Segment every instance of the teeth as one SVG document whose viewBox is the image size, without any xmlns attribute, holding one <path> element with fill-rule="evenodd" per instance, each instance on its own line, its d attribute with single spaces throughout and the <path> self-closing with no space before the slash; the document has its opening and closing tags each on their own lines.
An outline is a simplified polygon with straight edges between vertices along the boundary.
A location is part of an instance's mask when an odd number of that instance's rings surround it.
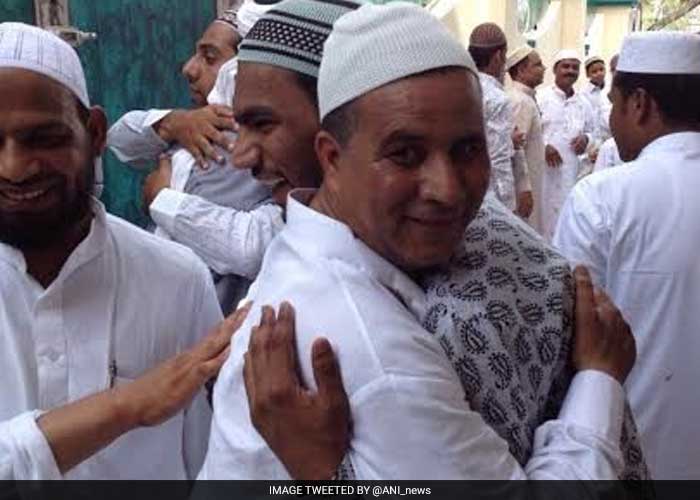
<svg viewBox="0 0 700 500">
<path fill-rule="evenodd" d="M 38 190 L 26 193 L 19 193 L 5 192 L 3 195 L 13 201 L 27 201 L 35 199 L 40 197 L 45 194 L 49 190 L 45 189 L 41 189 L 43 190 Z"/>
</svg>

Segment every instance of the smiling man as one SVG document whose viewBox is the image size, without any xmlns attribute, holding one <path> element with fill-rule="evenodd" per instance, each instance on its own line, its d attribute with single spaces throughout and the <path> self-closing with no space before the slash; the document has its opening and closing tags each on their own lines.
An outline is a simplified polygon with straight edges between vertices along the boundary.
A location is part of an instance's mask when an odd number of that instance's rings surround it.
<svg viewBox="0 0 700 500">
<path fill-rule="evenodd" d="M 101 108 L 90 106 L 83 69 L 75 51 L 58 37 L 35 27 L 14 22 L 0 24 L 0 163 L 0 407 L 0 478 L 35 479 L 71 478 L 82 479 L 188 479 L 196 474 L 204 457 L 211 413 L 200 385 L 216 371 L 180 360 L 190 370 L 153 377 L 135 393 L 136 406 L 144 410 L 134 419 L 132 403 L 116 405 L 129 383 L 159 363 L 184 352 L 222 318 L 213 285 L 204 264 L 188 249 L 159 239 L 105 213 L 104 207 L 92 196 L 95 163 L 105 146 L 106 118 Z M 99 393 L 105 396 L 69 415 L 58 428 L 60 436 L 71 424 L 84 431 L 95 452 L 135 425 L 152 425 L 156 427 L 129 434 L 69 472 L 86 454 L 67 454 L 71 457 L 62 461 L 61 446 L 52 455 L 50 435 L 45 438 L 38 428 L 57 430 L 50 411 Z M 181 402 L 173 405 L 168 389 L 185 386 L 191 370 L 202 378 Z M 174 418 L 161 425 L 163 419 L 143 418 L 155 397 L 165 402 Z M 64 444 L 81 447 L 70 432 Z"/>
<path fill-rule="evenodd" d="M 623 380 L 633 351 L 616 358 L 614 371 L 583 362 L 557 421 L 537 429 L 548 436 L 535 444 L 533 453 L 520 465 L 502 440 L 465 401 L 465 389 L 438 339 L 422 328 L 418 320 L 426 313 L 426 293 L 412 278 L 448 263 L 463 240 L 467 224 L 476 217 L 489 184 L 489 168 L 477 70 L 470 57 L 437 20 L 419 7 L 402 4 L 386 7 L 365 5 L 346 14 L 350 3 L 287 0 L 258 22 L 241 46 L 241 73 L 234 108 L 242 133 L 235 152 L 260 176 L 272 183 L 279 198 L 298 182 L 313 182 L 323 172 L 321 188 L 291 191 L 287 200 L 287 225 L 269 248 L 249 297 L 257 302 L 277 305 L 287 298 L 297 307 L 297 346 L 302 360 L 306 360 L 317 331 L 327 332 L 337 347 L 354 419 L 354 435 L 348 459 L 360 478 L 615 477 L 621 464 L 619 446 L 620 385 L 604 372 Z M 261 315 L 251 316 L 232 344 L 232 353 L 217 383 L 214 397 L 215 417 L 202 479 L 289 478 L 287 471 L 251 424 L 243 380 L 244 358 L 256 354 L 255 343 L 246 357 L 250 331 Z M 316 134 L 319 119 L 313 116 L 313 84 L 320 61 L 319 108 L 323 131 Z M 248 72 L 271 83 L 270 89 L 246 88 L 260 79 L 246 81 Z M 312 379 L 311 364 L 302 362 L 301 373 L 306 383 Z M 591 386 L 597 386 L 598 405 L 586 404 Z M 320 59 L 325 34 L 332 32 L 324 47 L 333 57 Z M 581 440 L 563 430 L 571 425 L 577 427 Z M 267 325 L 274 315 L 268 308 L 261 317 Z M 307 142 L 315 137 L 316 163 Z M 286 156 L 279 144 L 296 147 Z M 614 341 L 629 342 L 628 333 Z M 302 173 L 303 165 L 316 170 Z"/>
<path fill-rule="evenodd" d="M 579 77 L 581 62 L 577 53 L 572 50 L 562 50 L 555 57 L 553 70 L 555 77 L 555 83 L 538 94 L 537 100 L 541 110 L 546 164 L 542 177 L 542 197 L 544 205 L 540 214 L 543 236 L 548 241 L 552 239 L 561 208 L 567 195 L 574 185 L 582 167 L 583 156 L 594 138 L 595 128 L 595 118 L 589 102 L 573 88 Z"/>
</svg>

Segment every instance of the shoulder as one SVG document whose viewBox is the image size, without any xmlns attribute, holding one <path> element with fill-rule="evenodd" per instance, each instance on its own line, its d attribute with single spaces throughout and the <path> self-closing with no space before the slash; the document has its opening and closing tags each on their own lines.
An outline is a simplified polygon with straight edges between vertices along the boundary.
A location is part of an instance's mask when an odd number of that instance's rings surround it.
<svg viewBox="0 0 700 500">
<path fill-rule="evenodd" d="M 113 237 L 122 261 L 130 268 L 126 271 L 132 274 L 138 272 L 143 272 L 157 280 L 159 275 L 170 282 L 179 278 L 187 278 L 200 275 L 208 277 L 208 270 L 202 261 L 188 248 L 175 242 L 166 240 L 148 232 L 120 218 L 107 214 L 106 219 L 107 230 Z"/>
</svg>

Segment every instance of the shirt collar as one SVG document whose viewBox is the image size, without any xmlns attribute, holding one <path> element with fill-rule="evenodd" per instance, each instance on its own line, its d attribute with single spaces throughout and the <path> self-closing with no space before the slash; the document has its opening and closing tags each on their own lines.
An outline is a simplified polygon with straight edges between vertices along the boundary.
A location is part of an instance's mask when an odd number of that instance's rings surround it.
<svg viewBox="0 0 700 500">
<path fill-rule="evenodd" d="M 665 135 L 656 139 L 650 143 L 643 149 L 639 155 L 638 160 L 649 157 L 652 158 L 660 153 L 672 151 L 675 152 L 682 152 L 700 150 L 700 132 L 679 132 Z"/>
<path fill-rule="evenodd" d="M 308 206 L 317 190 L 311 189 L 296 189 L 289 194 L 287 205 L 287 223 L 284 231 L 291 237 L 294 245 L 303 247 L 305 251 L 320 258 L 343 261 L 366 272 L 395 294 L 416 317 L 422 317 L 425 312 L 425 292 L 402 271 L 371 249 L 353 234 L 351 229 L 343 223 L 318 212 Z"/>
<path fill-rule="evenodd" d="M 106 215 L 104 206 L 94 198 L 92 203 L 94 215 L 91 225 L 91 229 L 86 238 L 82 240 L 67 259 L 54 283 L 62 281 L 80 267 L 102 253 L 105 245 L 106 237 Z M 6 262 L 24 275 L 27 271 L 27 266 L 26 261 L 21 251 L 7 244 L 0 243 L 0 260 Z"/>
<path fill-rule="evenodd" d="M 536 90 L 533 88 L 518 81 L 512 81 L 513 88 L 514 88 L 534 98 L 536 94 Z"/>
<path fill-rule="evenodd" d="M 576 91 L 574 88 L 573 91 L 574 92 L 570 97 L 560 88 L 555 84 L 552 84 L 552 87 L 554 94 L 562 100 L 566 101 L 566 100 L 575 98 L 577 95 Z"/>
<path fill-rule="evenodd" d="M 483 82 L 492 86 L 496 86 L 498 88 L 502 90 L 504 87 L 502 83 L 497 79 L 491 75 L 488 74 L 480 71 L 479 75 L 482 81 Z"/>
</svg>

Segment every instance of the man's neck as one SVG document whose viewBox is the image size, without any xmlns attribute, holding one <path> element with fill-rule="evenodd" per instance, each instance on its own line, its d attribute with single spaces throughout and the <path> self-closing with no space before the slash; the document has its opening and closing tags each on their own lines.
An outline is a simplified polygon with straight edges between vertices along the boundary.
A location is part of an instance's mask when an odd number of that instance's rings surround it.
<svg viewBox="0 0 700 500">
<path fill-rule="evenodd" d="M 574 90 L 573 86 L 572 86 L 565 88 L 561 87 L 560 85 L 555 82 L 555 85 L 568 97 L 572 97 L 574 94 Z"/>
<path fill-rule="evenodd" d="M 27 265 L 27 272 L 40 284 L 47 289 L 55 279 L 56 279 L 68 258 L 81 242 L 86 238 L 89 233 L 93 216 L 92 211 L 89 211 L 83 219 L 68 230 L 61 237 L 56 238 L 54 242 L 41 248 L 21 249 Z"/>
</svg>

